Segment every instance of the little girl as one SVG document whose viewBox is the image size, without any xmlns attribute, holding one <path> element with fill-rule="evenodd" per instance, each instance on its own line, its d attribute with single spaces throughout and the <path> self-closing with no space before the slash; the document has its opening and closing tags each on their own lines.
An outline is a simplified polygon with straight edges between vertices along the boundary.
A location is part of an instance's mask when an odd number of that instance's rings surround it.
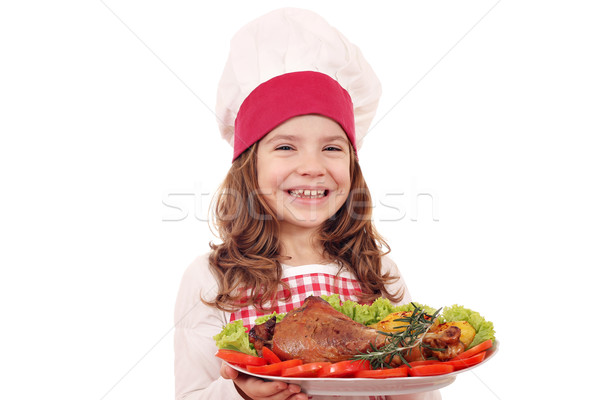
<svg viewBox="0 0 600 400">
<path fill-rule="evenodd" d="M 368 303 L 383 295 L 395 304 L 410 302 L 410 296 L 395 264 L 386 255 L 387 245 L 371 223 L 371 198 L 357 159 L 358 147 L 373 117 L 380 94 L 379 81 L 356 47 L 314 13 L 296 9 L 282 9 L 263 16 L 242 29 L 232 40 L 230 56 L 220 83 L 217 110 L 222 133 L 234 146 L 233 163 L 214 201 L 214 222 L 222 244 L 211 244 L 211 251 L 195 260 L 184 274 L 176 304 L 175 359 L 176 399 L 269 399 L 276 400 L 309 399 L 298 385 L 265 381 L 239 373 L 218 360 L 213 337 L 229 322 L 240 319 L 248 329 L 257 317 L 276 311 L 282 313 L 300 306 L 307 295 L 339 294 L 342 301 L 347 299 Z M 437 391 L 423 394 L 403 396 L 346 397 L 342 399 L 439 399 Z M 311 396 L 316 400 L 325 396 Z"/>
</svg>

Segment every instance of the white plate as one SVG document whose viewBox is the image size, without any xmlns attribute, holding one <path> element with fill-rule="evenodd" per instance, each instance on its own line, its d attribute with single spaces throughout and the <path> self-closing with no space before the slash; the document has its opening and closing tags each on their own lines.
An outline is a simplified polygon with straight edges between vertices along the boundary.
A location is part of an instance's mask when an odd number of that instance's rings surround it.
<svg viewBox="0 0 600 400">
<path fill-rule="evenodd" d="M 273 381 L 281 381 L 298 384 L 304 392 L 310 395 L 344 395 L 365 396 L 406 394 L 436 390 L 449 385 L 455 381 L 457 375 L 482 365 L 495 355 L 499 347 L 499 342 L 497 339 L 488 351 L 484 361 L 472 367 L 448 374 L 428 377 L 409 377 L 380 379 L 360 378 L 298 378 L 267 376 L 250 373 L 243 368 L 229 364 L 231 367 L 246 374 Z"/>
</svg>

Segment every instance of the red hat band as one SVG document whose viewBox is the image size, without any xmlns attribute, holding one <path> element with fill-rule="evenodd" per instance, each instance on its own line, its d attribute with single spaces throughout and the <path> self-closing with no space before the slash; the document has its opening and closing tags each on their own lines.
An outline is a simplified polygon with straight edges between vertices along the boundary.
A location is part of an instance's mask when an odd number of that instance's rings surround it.
<svg viewBox="0 0 600 400">
<path fill-rule="evenodd" d="M 293 117 L 310 114 L 319 114 L 335 120 L 343 128 L 356 152 L 354 117 L 354 112 L 351 98 L 347 91 L 335 80 L 325 74 L 312 71 L 302 71 L 283 74 L 273 78 L 259 85 L 247 96 L 240 107 L 235 121 L 234 160 L 253 144 L 259 140 L 280 124 Z"/>
</svg>

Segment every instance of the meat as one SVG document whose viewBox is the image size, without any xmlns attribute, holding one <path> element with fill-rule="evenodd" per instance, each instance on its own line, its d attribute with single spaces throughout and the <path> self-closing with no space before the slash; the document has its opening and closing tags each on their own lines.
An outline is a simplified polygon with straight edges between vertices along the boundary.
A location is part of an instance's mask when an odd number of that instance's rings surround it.
<svg viewBox="0 0 600 400">
<path fill-rule="evenodd" d="M 408 362 L 423 360 L 434 357 L 442 361 L 449 360 L 464 351 L 464 345 L 460 342 L 461 330 L 455 326 L 445 326 L 440 329 L 433 328 L 423 336 L 422 343 L 427 346 L 413 348 L 406 351 L 403 355 L 404 359 Z M 396 365 L 400 365 L 399 357 L 395 357 L 392 363 Z"/>
<path fill-rule="evenodd" d="M 271 343 L 276 323 L 276 318 L 274 315 L 272 318 L 268 319 L 265 323 L 252 327 L 248 333 L 249 337 L 249 341 L 253 344 L 259 355 L 262 355 L 262 350 L 263 346 L 271 347 Z"/>
<path fill-rule="evenodd" d="M 316 362 L 323 361 L 336 362 L 349 359 L 356 354 L 363 353 L 371 350 L 373 345 L 377 348 L 385 344 L 386 337 L 375 330 L 354 321 L 345 315 L 335 310 L 330 304 L 318 297 L 309 296 L 302 306 L 291 311 L 285 316 L 281 322 L 276 324 L 272 341 L 272 351 L 283 360 L 301 358 L 304 362 Z"/>
<path fill-rule="evenodd" d="M 402 360 L 397 354 L 397 349 L 387 337 L 379 331 L 356 322 L 336 310 L 328 303 L 319 297 L 309 296 L 302 306 L 291 311 L 277 324 L 274 316 L 264 324 L 254 326 L 249 333 L 250 340 L 260 355 L 264 346 L 269 347 L 281 360 L 300 359 L 306 363 L 327 361 L 332 362 L 347 360 L 358 354 L 371 352 L 375 348 L 391 356 L 386 361 L 393 366 L 402 365 Z M 402 350 L 402 356 L 409 362 L 425 359 L 433 356 L 441 360 L 447 360 L 464 351 L 464 346 L 460 341 L 461 331 L 459 327 L 444 325 L 435 325 L 423 337 L 422 341 L 425 346 Z"/>
<path fill-rule="evenodd" d="M 432 349 L 423 349 L 431 352 L 433 356 L 442 361 L 449 360 L 464 351 L 464 346 L 460 341 L 461 329 L 456 326 L 449 326 L 446 328 L 439 331 L 427 332 L 423 338 L 423 343 L 431 347 Z M 443 349 L 442 351 L 433 349 Z"/>
</svg>

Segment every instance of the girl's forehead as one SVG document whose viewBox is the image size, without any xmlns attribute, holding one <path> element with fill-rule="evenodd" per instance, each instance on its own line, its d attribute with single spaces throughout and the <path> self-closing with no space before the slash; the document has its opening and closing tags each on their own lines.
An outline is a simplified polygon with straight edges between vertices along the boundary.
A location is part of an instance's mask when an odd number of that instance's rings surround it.
<svg viewBox="0 0 600 400">
<path fill-rule="evenodd" d="M 272 141 L 281 139 L 301 141 L 302 140 L 312 140 L 339 141 L 348 142 L 348 138 L 342 127 L 335 121 L 329 118 L 319 115 L 312 114 L 293 117 L 280 124 L 266 135 L 261 141 L 267 143 Z"/>
</svg>

